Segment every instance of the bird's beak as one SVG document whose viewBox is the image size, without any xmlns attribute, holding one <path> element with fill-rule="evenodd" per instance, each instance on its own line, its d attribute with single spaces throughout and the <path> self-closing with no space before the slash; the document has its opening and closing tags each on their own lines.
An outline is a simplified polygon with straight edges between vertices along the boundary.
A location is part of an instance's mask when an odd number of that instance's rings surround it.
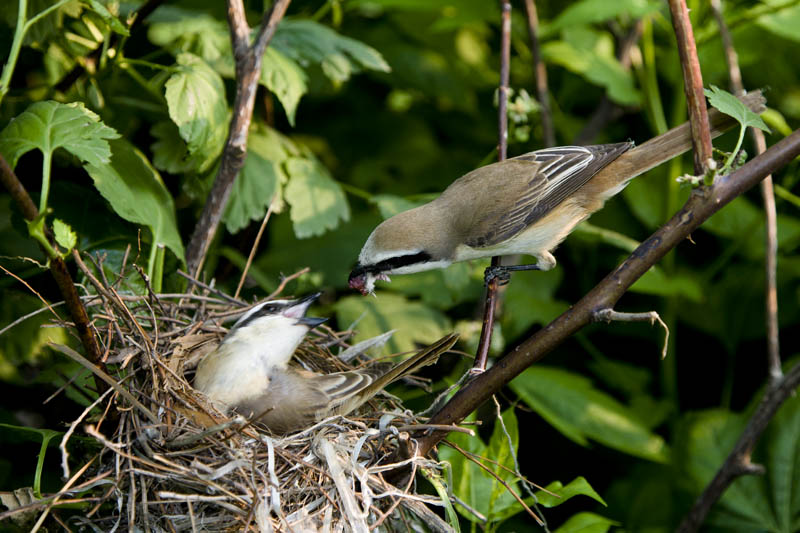
<svg viewBox="0 0 800 533">
<path fill-rule="evenodd" d="M 290 302 L 282 312 L 283 315 L 290 318 L 296 318 L 298 324 L 302 324 L 307 326 L 311 329 L 327 321 L 327 318 L 306 317 L 305 314 L 309 306 L 318 299 L 322 292 L 319 292 Z"/>
<path fill-rule="evenodd" d="M 364 295 L 368 294 L 370 292 L 367 287 L 367 278 L 368 274 L 363 271 L 359 271 L 358 267 L 351 272 L 349 277 L 348 284 L 350 288 L 357 290 Z"/>
</svg>

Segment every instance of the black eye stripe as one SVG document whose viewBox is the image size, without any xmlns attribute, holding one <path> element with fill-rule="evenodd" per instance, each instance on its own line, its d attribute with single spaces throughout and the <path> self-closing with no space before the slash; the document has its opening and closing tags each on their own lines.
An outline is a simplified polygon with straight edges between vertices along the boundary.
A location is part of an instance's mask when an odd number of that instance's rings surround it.
<svg viewBox="0 0 800 533">
<path fill-rule="evenodd" d="M 351 273 L 350 278 L 356 277 L 366 273 L 377 274 L 389 271 L 406 266 L 431 261 L 432 257 L 426 252 L 422 252 L 393 257 L 383 260 L 373 265 L 357 265 Z"/>
</svg>

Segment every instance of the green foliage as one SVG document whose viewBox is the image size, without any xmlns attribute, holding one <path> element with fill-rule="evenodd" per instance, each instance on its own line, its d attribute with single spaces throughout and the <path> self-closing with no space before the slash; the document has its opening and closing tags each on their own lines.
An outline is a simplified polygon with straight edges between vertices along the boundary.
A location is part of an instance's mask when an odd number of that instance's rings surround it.
<svg viewBox="0 0 800 533">
<path fill-rule="evenodd" d="M 270 206 L 273 211 L 243 289 L 243 299 L 257 299 L 276 289 L 282 277 L 309 266 L 311 271 L 288 284 L 286 294 L 325 290 L 322 311 L 336 317 L 329 323 L 340 331 L 353 327 L 356 341 L 395 329 L 386 353 L 408 352 L 455 329 L 462 335 L 458 350 L 474 354 L 481 324 L 484 260 L 380 281 L 376 298 L 364 298 L 348 290 L 347 277 L 367 236 L 382 219 L 432 200 L 457 177 L 496 159 L 500 3 L 486 0 L 349 0 L 345 2 L 293 2 L 264 55 L 244 166 L 235 183 L 200 277 L 233 293 L 261 222 Z M 72 249 L 99 254 L 106 277 L 115 279 L 130 244 L 126 265 L 145 265 L 153 288 L 180 289 L 184 249 L 214 182 L 232 111 L 235 68 L 224 8 L 211 0 L 161 6 L 130 29 L 127 5 L 99 0 L 71 1 L 24 0 L 27 17 L 17 17 L 18 0 L 0 15 L 0 55 L 8 58 L 0 77 L 0 150 L 40 207 L 40 217 L 26 224 L 10 196 L 0 193 L 0 264 L 52 303 L 61 299 L 41 264 Z M 635 283 L 616 308 L 621 311 L 657 310 L 672 332 L 668 358 L 656 361 L 664 330 L 648 325 L 595 324 L 549 354 L 547 367 L 533 366 L 498 395 L 499 402 L 531 408 L 504 411 L 505 434 L 493 409 L 478 410 L 480 438 L 457 433 L 448 437 L 461 447 L 489 458 L 482 463 L 540 511 L 569 500 L 548 523 L 559 531 L 668 531 L 675 525 L 724 458 L 753 408 L 764 376 L 764 213 L 758 193 L 748 193 L 724 208 Z M 656 0 L 581 0 L 570 2 L 537 1 L 541 44 L 558 144 L 574 144 L 606 96 L 612 103 L 611 119 L 586 142 L 643 141 L 685 120 L 685 100 L 675 42 L 666 7 Z M 673 179 L 692 170 L 690 154 L 647 172 L 559 246 L 553 271 L 515 274 L 502 294 L 490 354 L 500 357 L 572 305 L 673 214 L 690 193 Z M 791 133 L 800 119 L 800 79 L 792 59 L 800 53 L 797 4 L 781 0 L 755 4 L 723 2 L 747 89 L 768 87 L 769 110 L 759 119 L 717 88 L 729 85 L 717 23 L 705 3 L 690 6 L 709 102 L 748 125 L 768 126 L 768 145 Z M 710 517 L 709 531 L 798 530 L 798 404 L 794 398 L 779 412 L 752 457 L 767 468 L 765 477 L 738 479 Z M 85 406 L 94 393 L 86 384 L 90 376 L 47 349 L 46 342 L 67 343 L 68 334 L 46 310 L 0 334 L 0 380 L 20 390 L 49 390 L 71 383 L 54 401 Z M 528 530 L 532 519 L 493 476 L 445 445 L 440 454 L 452 464 L 451 478 L 428 472 L 432 492 L 443 500 L 454 529 Z M 796 162 L 774 176 L 778 216 L 778 298 L 783 352 L 793 350 L 791 335 L 800 319 L 800 218 Z M 512 3 L 509 157 L 543 147 L 541 120 L 523 5 Z M 16 278 L 0 276 L 0 328 L 43 306 Z M 436 393 L 459 378 L 471 359 L 445 358 L 424 372 Z M 532 495 L 517 478 L 509 438 L 525 477 L 537 482 L 573 478 L 566 486 L 556 481 Z M 132 267 L 118 283 L 120 293 L 145 294 L 144 278 Z M 6 394 L 0 415 L 9 419 L 23 410 L 50 411 Z M 628 62 L 620 60 L 623 42 L 640 20 L 641 31 Z M 448 490 L 490 519 L 484 524 L 449 499 Z M 734 154 L 740 146 L 734 133 L 714 141 L 719 149 Z M 258 23 L 260 4 L 249 3 L 248 21 Z M 75 80 L 62 81 L 77 66 L 86 67 Z M 92 285 L 78 273 L 78 281 L 91 295 Z"/>
<path fill-rule="evenodd" d="M 511 387 L 524 402 L 571 440 L 584 446 L 589 446 L 588 438 L 625 453 L 658 462 L 668 461 L 669 449 L 662 438 L 652 433 L 629 408 L 621 404 L 612 397 L 593 387 L 589 380 L 581 376 L 558 369 L 538 365 L 525 371 L 511 383 Z"/>
</svg>

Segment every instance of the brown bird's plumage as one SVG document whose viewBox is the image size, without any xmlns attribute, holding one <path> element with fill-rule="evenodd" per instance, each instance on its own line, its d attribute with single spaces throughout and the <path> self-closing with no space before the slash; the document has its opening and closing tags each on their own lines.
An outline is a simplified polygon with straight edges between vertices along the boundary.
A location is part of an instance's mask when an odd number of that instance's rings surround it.
<svg viewBox="0 0 800 533">
<path fill-rule="evenodd" d="M 425 366 L 435 363 L 439 356 L 451 348 L 458 338 L 457 334 L 450 334 L 423 349 L 399 364 L 379 363 L 355 371 L 339 372 L 323 375 L 293 368 L 275 369 L 270 373 L 268 385 L 264 393 L 236 405 L 234 410 L 248 417 L 256 417 L 257 421 L 265 425 L 273 432 L 282 434 L 308 427 L 319 421 L 331 416 L 348 414 L 370 399 L 392 382 Z"/>
<path fill-rule="evenodd" d="M 350 274 L 349 285 L 365 293 L 372 292 L 375 280 L 388 280 L 388 275 L 409 273 L 445 267 L 454 262 L 498 255 L 529 254 L 537 258 L 537 269 L 548 270 L 557 264 L 551 252 L 578 224 L 603 205 L 606 200 L 621 191 L 630 180 L 691 148 L 690 126 L 687 122 L 635 148 L 631 142 L 590 146 L 567 146 L 543 149 L 479 168 L 456 180 L 436 199 L 424 205 L 395 215 L 377 226 L 363 246 L 356 266 Z M 712 137 L 717 137 L 737 124 L 734 119 L 711 108 L 708 113 Z M 756 113 L 764 110 L 764 98 L 759 90 L 741 97 L 742 101 Z"/>
</svg>

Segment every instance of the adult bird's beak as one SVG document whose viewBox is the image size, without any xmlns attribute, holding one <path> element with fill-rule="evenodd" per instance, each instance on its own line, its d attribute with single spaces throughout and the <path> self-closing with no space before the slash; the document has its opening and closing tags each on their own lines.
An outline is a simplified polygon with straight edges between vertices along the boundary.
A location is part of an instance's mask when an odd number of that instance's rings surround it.
<svg viewBox="0 0 800 533">
<path fill-rule="evenodd" d="M 322 293 L 318 292 L 302 298 L 289 302 L 286 308 L 280 313 L 289 318 L 296 318 L 298 324 L 302 324 L 306 325 L 310 328 L 313 328 L 327 321 L 327 318 L 306 317 L 305 314 L 312 303 L 317 300 Z"/>
</svg>

